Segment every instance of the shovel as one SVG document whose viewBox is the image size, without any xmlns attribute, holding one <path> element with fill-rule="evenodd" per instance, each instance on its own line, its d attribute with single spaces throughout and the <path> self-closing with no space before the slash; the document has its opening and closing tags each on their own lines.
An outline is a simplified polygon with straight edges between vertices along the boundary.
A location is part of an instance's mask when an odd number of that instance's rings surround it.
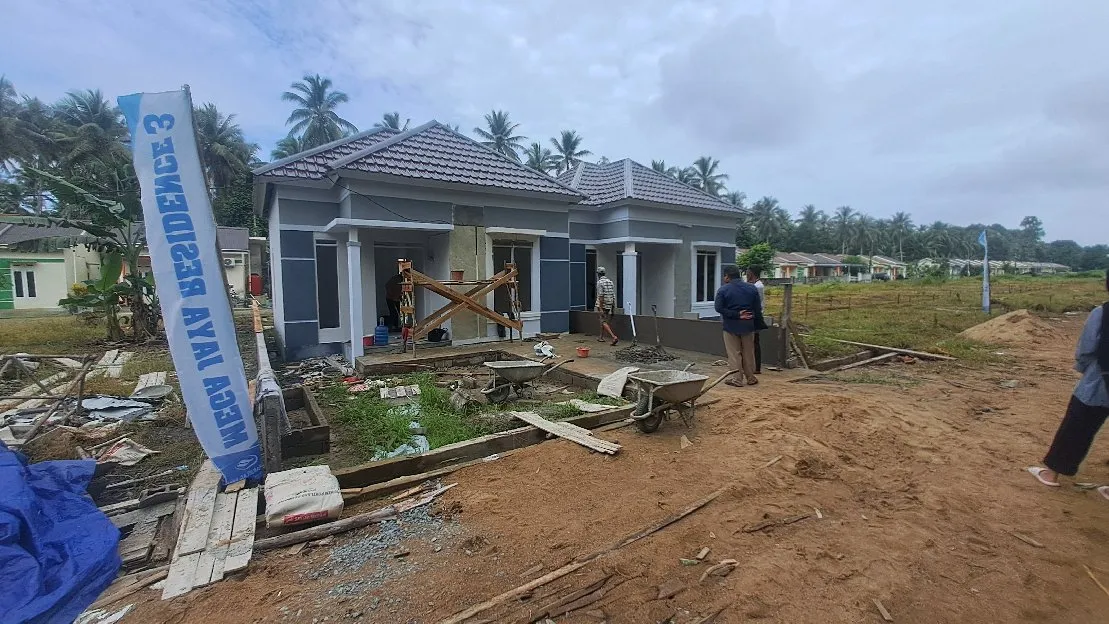
<svg viewBox="0 0 1109 624">
<path fill-rule="evenodd" d="M 659 329 L 657 311 L 657 305 L 653 304 L 651 306 L 654 321 L 654 325 L 656 336 L 656 349 L 658 353 L 665 354 L 665 351 L 661 343 L 661 334 Z"/>
</svg>

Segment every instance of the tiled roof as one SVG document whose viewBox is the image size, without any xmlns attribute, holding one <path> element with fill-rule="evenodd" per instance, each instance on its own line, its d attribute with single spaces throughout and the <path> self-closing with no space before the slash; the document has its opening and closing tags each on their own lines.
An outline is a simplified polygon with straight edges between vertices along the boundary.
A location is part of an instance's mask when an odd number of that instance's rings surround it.
<svg viewBox="0 0 1109 624">
<path fill-rule="evenodd" d="M 512 160 L 436 122 L 431 123 L 397 135 L 331 163 L 333 169 L 343 169 L 423 180 L 465 184 L 518 191 L 559 194 L 577 199 L 581 194 L 551 177 Z"/>
<path fill-rule="evenodd" d="M 253 171 L 256 175 L 311 180 L 318 180 L 341 170 L 380 174 L 412 179 L 464 184 L 517 191 L 559 194 L 574 199 L 579 198 L 581 194 L 547 175 L 514 161 L 436 122 L 432 122 L 410 130 L 402 131 L 381 128 L 359 134 L 262 167 Z"/>
<path fill-rule="evenodd" d="M 586 194 L 588 198 L 583 203 L 589 205 L 602 205 L 623 199 L 634 199 L 649 202 L 731 212 L 739 212 L 738 208 L 720 199 L 630 159 L 624 159 L 619 161 L 601 164 L 583 162 L 559 176 L 559 180 Z"/>
<path fill-rule="evenodd" d="M 29 241 L 52 238 L 83 238 L 87 236 L 82 229 L 57 226 L 36 226 L 19 223 L 0 223 L 0 245 L 12 245 Z"/>
<path fill-rule="evenodd" d="M 275 177 L 285 177 L 314 180 L 323 178 L 330 169 L 330 165 L 335 161 L 365 149 L 399 134 L 400 131 L 386 128 L 374 128 L 304 152 L 268 164 L 252 171 L 256 175 L 263 175 Z"/>
</svg>

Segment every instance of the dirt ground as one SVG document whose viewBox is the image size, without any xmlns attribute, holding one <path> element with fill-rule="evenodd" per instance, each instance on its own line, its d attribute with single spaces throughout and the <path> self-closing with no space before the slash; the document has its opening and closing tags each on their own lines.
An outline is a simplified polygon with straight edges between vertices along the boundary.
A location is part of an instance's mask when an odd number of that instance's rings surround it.
<svg viewBox="0 0 1109 624">
<path fill-rule="evenodd" d="M 605 556 L 539 590 L 529 601 L 512 601 L 470 621 L 528 622 L 538 606 L 613 573 L 618 584 L 598 602 L 555 622 L 691 622 L 722 609 L 715 622 L 883 622 L 873 600 L 878 599 L 897 622 L 1002 622 L 1087 623 L 1107 620 L 1109 600 L 1084 571 L 1083 564 L 1109 584 L 1109 504 L 1092 492 L 1041 487 L 1022 468 L 1038 461 L 1052 437 L 1073 386 L 1072 354 L 1082 317 L 1053 320 L 1059 340 L 1009 343 L 1003 365 L 969 366 L 959 363 L 890 364 L 858 374 L 873 383 L 789 383 L 803 372 L 766 373 L 760 386 L 736 389 L 721 385 L 711 394 L 723 400 L 700 411 L 693 429 L 671 421 L 649 436 L 627 427 L 598 435 L 624 445 L 618 456 L 600 456 L 561 439 L 523 449 L 498 461 L 460 470 L 445 480 L 459 483 L 431 507 L 432 516 L 379 529 L 402 536 L 366 566 L 336 562 L 336 554 L 383 538 L 375 527 L 343 535 L 331 547 L 255 554 L 247 574 L 163 603 L 153 590 L 135 595 L 135 609 L 123 622 L 434 622 L 562 566 L 573 558 L 606 547 L 724 486 L 727 491 L 702 509 L 651 536 Z M 1109 483 L 1109 438 L 1101 436 L 1077 480 Z M 763 519 L 812 514 L 794 524 L 751 533 L 742 529 Z M 699 580 L 709 563 L 729 558 L 739 561 L 731 575 Z M 711 548 L 704 564 L 682 565 L 704 547 Z M 669 599 L 657 599 L 660 584 L 679 590 Z M 384 504 L 370 502 L 353 511 L 368 510 Z M 694 445 L 681 449 L 683 433 Z"/>
</svg>

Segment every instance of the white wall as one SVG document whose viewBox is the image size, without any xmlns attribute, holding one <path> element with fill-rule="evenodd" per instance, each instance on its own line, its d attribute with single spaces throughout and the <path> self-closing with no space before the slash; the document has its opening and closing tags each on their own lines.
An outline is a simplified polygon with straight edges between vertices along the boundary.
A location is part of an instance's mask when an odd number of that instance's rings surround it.
<svg viewBox="0 0 1109 624">
<path fill-rule="evenodd" d="M 675 310 L 675 292 L 674 265 L 675 253 L 679 246 L 669 245 L 637 244 L 636 248 L 640 253 L 639 258 L 642 263 L 642 304 L 638 314 L 651 315 L 651 305 L 656 305 L 659 317 L 673 317 Z"/>
<path fill-rule="evenodd" d="M 58 308 L 58 301 L 68 296 L 69 285 L 66 262 L 62 261 L 61 253 L 54 254 L 21 254 L 17 257 L 11 257 L 12 266 L 6 278 L 12 288 L 14 309 L 31 309 Z M 23 298 L 15 295 L 14 273 L 18 271 L 23 275 Z M 33 272 L 35 284 L 35 297 L 28 297 L 26 272 Z M 50 262 L 38 261 L 47 259 L 57 260 Z"/>
</svg>

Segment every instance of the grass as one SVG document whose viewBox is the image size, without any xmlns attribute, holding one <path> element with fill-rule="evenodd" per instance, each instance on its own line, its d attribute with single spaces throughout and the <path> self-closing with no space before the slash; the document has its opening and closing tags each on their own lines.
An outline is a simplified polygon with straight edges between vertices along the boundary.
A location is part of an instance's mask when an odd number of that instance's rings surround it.
<svg viewBox="0 0 1109 624">
<path fill-rule="evenodd" d="M 39 354 L 67 355 L 91 352 L 98 349 L 98 343 L 105 341 L 105 329 L 99 322 L 91 324 L 77 317 L 68 315 L 62 316 L 51 315 L 31 318 L 25 317 L 0 318 L 0 352 L 25 352 Z"/>
<path fill-rule="evenodd" d="M 966 278 L 924 282 L 912 280 L 877 283 L 831 283 L 809 286 L 794 286 L 792 317 L 796 325 L 809 329 L 806 344 L 818 359 L 855 352 L 858 348 L 834 342 L 832 338 L 880 345 L 948 354 L 965 361 L 983 363 L 997 360 L 990 346 L 957 337 L 958 333 L 990 318 L 981 311 L 981 278 Z M 994 315 L 1022 308 L 1042 314 L 1059 314 L 1071 311 L 1087 311 L 1105 300 L 1104 275 L 1089 276 L 999 276 L 992 279 L 991 306 Z M 767 288 L 767 312 L 777 317 L 781 314 L 783 288 Z"/>
</svg>

